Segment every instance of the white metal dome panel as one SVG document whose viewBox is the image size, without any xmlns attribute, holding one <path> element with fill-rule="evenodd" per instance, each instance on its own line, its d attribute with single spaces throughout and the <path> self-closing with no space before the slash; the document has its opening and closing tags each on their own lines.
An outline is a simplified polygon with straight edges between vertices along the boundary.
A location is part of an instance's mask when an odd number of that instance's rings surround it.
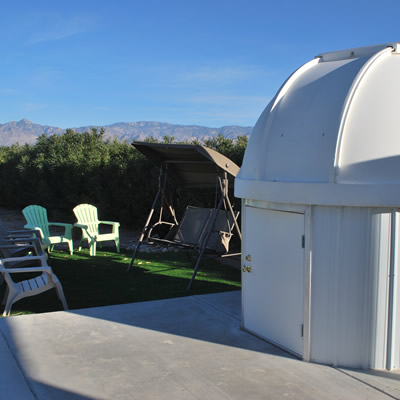
<svg viewBox="0 0 400 400">
<path fill-rule="evenodd" d="M 359 84 L 349 105 L 347 114 L 344 120 L 342 138 L 340 144 L 336 183 L 400 183 L 400 137 L 399 126 L 400 104 L 400 56 L 386 51 L 381 55 L 365 73 Z"/>
<path fill-rule="evenodd" d="M 307 182 L 329 182 L 332 167 L 335 154 L 338 130 L 340 125 L 342 109 L 348 92 L 356 75 L 367 59 L 366 57 L 353 60 L 345 60 L 326 62 L 318 62 L 301 74 L 290 86 L 287 91 L 274 106 L 268 122 L 269 139 L 264 160 L 264 180 L 272 181 Z"/>
<path fill-rule="evenodd" d="M 283 86 L 261 116 L 252 133 L 239 178 L 286 182 L 329 182 L 335 156 L 337 137 L 340 125 L 342 109 L 349 90 L 358 72 L 367 61 L 369 57 L 362 57 L 351 60 L 336 60 L 324 62 L 320 59 L 316 59 L 307 64 L 294 73 Z"/>
</svg>

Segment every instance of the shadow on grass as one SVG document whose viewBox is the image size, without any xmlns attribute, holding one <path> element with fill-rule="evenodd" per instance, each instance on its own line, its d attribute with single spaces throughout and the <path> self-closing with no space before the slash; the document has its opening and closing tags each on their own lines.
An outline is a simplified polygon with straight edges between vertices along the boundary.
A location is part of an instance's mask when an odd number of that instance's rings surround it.
<svg viewBox="0 0 400 400">
<path fill-rule="evenodd" d="M 129 255 L 99 251 L 96 257 L 90 257 L 87 249 L 72 256 L 62 251 L 52 252 L 49 260 L 49 264 L 61 282 L 70 309 L 77 309 L 181 297 L 197 294 L 215 293 L 240 289 L 240 272 L 213 259 L 205 259 L 199 271 L 191 291 L 185 290 L 193 271 L 193 264 L 185 253 L 178 253 L 142 254 L 136 260 L 131 272 L 126 272 L 130 259 Z M 14 304 L 11 315 L 57 311 L 63 309 L 56 295 L 55 289 L 42 294 L 24 299 Z M 0 290 L 0 296 L 4 296 L 5 284 Z"/>
</svg>

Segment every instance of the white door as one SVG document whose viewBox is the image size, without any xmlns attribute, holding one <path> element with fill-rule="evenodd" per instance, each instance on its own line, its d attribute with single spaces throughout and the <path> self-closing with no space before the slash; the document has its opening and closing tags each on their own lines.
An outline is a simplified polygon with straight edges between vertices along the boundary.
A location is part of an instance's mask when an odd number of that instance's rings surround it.
<svg viewBox="0 0 400 400">
<path fill-rule="evenodd" d="M 243 245 L 243 257 L 245 270 L 242 274 L 243 308 L 243 324 L 244 328 L 284 348 L 301 356 L 303 355 L 304 290 L 304 214 L 257 208 L 246 206 L 245 211 Z"/>
</svg>

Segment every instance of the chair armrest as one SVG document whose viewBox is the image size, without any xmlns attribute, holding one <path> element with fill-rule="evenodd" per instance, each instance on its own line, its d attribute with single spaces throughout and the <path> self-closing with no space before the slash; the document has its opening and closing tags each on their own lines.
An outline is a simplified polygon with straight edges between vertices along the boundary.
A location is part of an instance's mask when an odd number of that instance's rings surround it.
<svg viewBox="0 0 400 400">
<path fill-rule="evenodd" d="M 50 227 L 50 225 L 63 227 L 67 228 L 71 227 L 72 229 L 72 224 L 66 223 L 53 222 L 49 222 L 48 224 Z"/>
<path fill-rule="evenodd" d="M 29 251 L 34 251 L 35 255 L 42 255 L 44 251 L 44 250 L 40 241 L 38 238 L 33 238 L 37 240 L 24 240 L 20 241 L 15 240 L 9 241 L 10 242 L 6 244 L 7 240 L 1 240 L 0 243 L 0 249 L 14 249 L 22 251 L 23 250 L 27 250 L 32 249 Z M 18 243 L 19 242 L 19 244 L 15 244 L 13 243 Z"/>
<path fill-rule="evenodd" d="M 98 221 L 99 224 L 103 224 L 114 225 L 120 226 L 120 223 L 119 222 L 111 221 Z"/>
<path fill-rule="evenodd" d="M 20 241 L 26 242 L 30 239 L 28 238 L 22 238 L 24 237 L 18 238 L 10 238 L 6 237 L 8 238 L 2 238 L 0 239 L 0 243 L 5 243 L 5 244 L 9 243 L 22 242 Z"/>
<path fill-rule="evenodd" d="M 15 243 L 13 244 L 17 243 L 20 245 L 17 247 L 23 247 L 34 246 L 37 254 L 41 254 L 44 250 L 44 246 L 41 239 L 38 237 L 34 237 L 28 236 L 30 237 L 21 237 L 4 239 L 0 239 L 0 244 Z"/>
<path fill-rule="evenodd" d="M 67 230 L 71 231 L 73 225 L 68 223 L 51 222 L 49 222 L 48 225 L 50 226 L 54 226 L 63 227 Z"/>
<path fill-rule="evenodd" d="M 22 245 L 7 244 L 5 245 L 0 245 L 0 249 L 23 249 L 30 248 L 35 249 L 37 248 L 33 245 L 32 244 Z"/>
<path fill-rule="evenodd" d="M 27 246 L 23 243 L 25 243 L 29 244 L 35 247 L 36 251 L 36 255 L 42 255 L 45 250 L 47 247 L 40 238 L 41 237 L 32 237 L 23 239 L 25 238 L 16 239 L 20 244 L 18 245 L 23 246 Z"/>
<path fill-rule="evenodd" d="M 37 243 L 37 244 L 41 243 L 40 239 L 38 237 L 34 237 L 28 236 L 30 237 L 22 237 L 4 238 L 0 238 L 0 243 L 4 242 L 7 243 L 29 243 L 29 244 L 33 243 Z"/>
<path fill-rule="evenodd" d="M 11 262 L 30 261 L 35 261 L 37 260 L 42 262 L 42 265 L 47 265 L 47 261 L 45 256 L 24 256 L 20 257 L 0 258 L 0 263 L 5 264 L 3 263 Z"/>
<path fill-rule="evenodd" d="M 1 272 L 10 274 L 15 273 L 20 273 L 39 272 L 47 272 L 52 274 L 53 272 L 50 266 L 31 267 L 15 268 L 10 269 L 5 267 L 3 266 L 5 265 L 0 264 L 0 270 Z"/>
<path fill-rule="evenodd" d="M 120 225 L 120 223 L 119 222 L 109 221 L 98 221 L 99 225 L 102 224 L 107 225 L 111 225 L 112 227 L 112 232 L 115 233 L 118 229 Z"/>
<path fill-rule="evenodd" d="M 88 229 L 88 225 L 77 223 L 76 222 L 73 226 L 77 228 L 85 229 L 86 230 Z"/>
<path fill-rule="evenodd" d="M 30 229 L 23 229 L 21 230 L 11 230 L 7 231 L 7 235 L 5 237 L 11 238 L 28 237 L 33 237 L 33 235 L 40 235 L 40 233 L 38 230 Z"/>
<path fill-rule="evenodd" d="M 34 231 L 39 234 L 42 239 L 44 238 L 42 230 L 40 227 L 35 226 L 27 224 L 23 226 L 25 227 L 24 228 L 30 231 Z"/>
<path fill-rule="evenodd" d="M 68 223 L 67 223 L 49 222 L 48 224 L 49 226 L 53 226 L 64 227 L 65 231 L 64 235 L 67 236 L 71 236 L 72 234 L 72 229 L 73 225 Z"/>
<path fill-rule="evenodd" d="M 10 234 L 13 234 L 26 233 L 26 234 L 30 233 L 34 233 L 37 231 L 34 229 L 17 229 L 15 230 L 10 230 L 6 231 Z"/>
</svg>

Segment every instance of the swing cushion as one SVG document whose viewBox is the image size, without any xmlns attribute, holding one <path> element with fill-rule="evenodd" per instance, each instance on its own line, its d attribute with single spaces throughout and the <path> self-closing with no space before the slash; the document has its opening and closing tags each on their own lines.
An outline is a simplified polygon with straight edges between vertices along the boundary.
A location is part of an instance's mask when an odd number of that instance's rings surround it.
<svg viewBox="0 0 400 400">
<path fill-rule="evenodd" d="M 234 222 L 232 215 L 222 210 L 217 211 L 215 208 L 200 208 L 189 206 L 187 206 L 183 217 L 173 240 L 177 244 L 189 245 L 197 247 L 200 247 L 205 239 L 215 212 L 218 212 L 214 227 L 211 232 L 206 248 L 217 252 L 218 253 L 227 253 L 229 250 L 229 242 L 232 235 L 232 230 Z M 235 219 L 238 215 L 238 211 L 235 216 Z"/>
</svg>

